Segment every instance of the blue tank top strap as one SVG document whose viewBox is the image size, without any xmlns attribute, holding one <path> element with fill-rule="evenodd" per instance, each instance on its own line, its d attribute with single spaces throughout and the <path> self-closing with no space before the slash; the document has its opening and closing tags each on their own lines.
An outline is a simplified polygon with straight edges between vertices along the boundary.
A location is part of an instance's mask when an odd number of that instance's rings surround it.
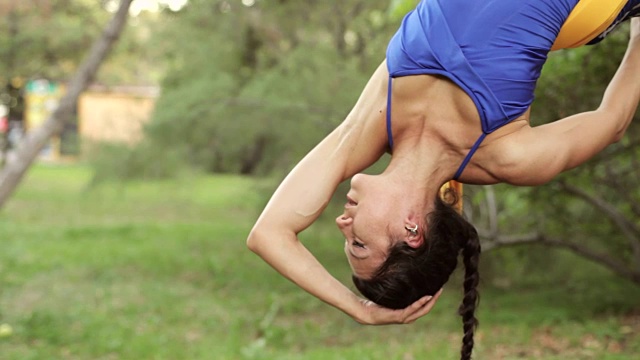
<svg viewBox="0 0 640 360">
<path fill-rule="evenodd" d="M 478 139 L 473 146 L 458 169 L 453 178 L 453 180 L 458 180 L 465 168 L 467 166 L 471 159 L 474 154 L 485 138 L 487 134 L 483 132 L 483 133 Z"/>
<path fill-rule="evenodd" d="M 393 149 L 393 142 L 392 127 L 391 120 L 392 90 L 392 86 L 393 78 L 389 75 L 388 86 L 387 103 L 386 120 L 386 124 L 388 140 L 389 147 L 392 152 Z"/>
</svg>

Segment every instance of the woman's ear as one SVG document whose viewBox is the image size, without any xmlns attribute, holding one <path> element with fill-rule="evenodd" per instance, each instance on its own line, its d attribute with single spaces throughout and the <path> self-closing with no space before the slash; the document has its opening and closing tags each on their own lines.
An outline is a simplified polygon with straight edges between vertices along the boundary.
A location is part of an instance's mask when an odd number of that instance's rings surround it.
<svg viewBox="0 0 640 360">
<path fill-rule="evenodd" d="M 420 233 L 416 234 L 418 235 L 408 235 L 405 240 L 406 243 L 412 248 L 417 248 L 421 246 L 423 244 L 424 240 Z"/>
<path fill-rule="evenodd" d="M 409 222 L 405 224 L 405 229 L 407 232 L 405 239 L 405 241 L 410 247 L 415 248 L 419 247 L 423 244 L 424 240 L 422 235 L 423 231 L 416 223 Z"/>
</svg>

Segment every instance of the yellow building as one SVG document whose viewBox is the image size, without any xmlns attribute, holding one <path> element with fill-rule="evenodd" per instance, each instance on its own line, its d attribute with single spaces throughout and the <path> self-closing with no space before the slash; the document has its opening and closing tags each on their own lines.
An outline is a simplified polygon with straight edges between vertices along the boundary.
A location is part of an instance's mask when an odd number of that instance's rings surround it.
<svg viewBox="0 0 640 360">
<path fill-rule="evenodd" d="M 132 144 L 140 140 L 143 133 L 143 126 L 151 117 L 159 91 L 157 87 L 133 87 L 129 86 L 113 87 L 107 87 L 94 85 L 80 95 L 78 101 L 75 119 L 66 125 L 60 135 L 53 138 L 40 155 L 43 160 L 58 161 L 62 159 L 74 158 L 81 152 L 88 150 L 92 144 L 103 142 L 112 142 Z M 27 82 L 25 98 L 25 113 L 24 126 L 27 133 L 42 124 L 56 107 L 58 101 L 64 93 L 64 87 L 44 79 Z"/>
<path fill-rule="evenodd" d="M 93 142 L 121 142 L 131 144 L 137 142 L 142 136 L 143 125 L 148 121 L 154 108 L 156 99 L 159 93 L 158 88 L 152 87 L 114 87 L 108 88 L 95 86 L 90 88 L 80 96 L 78 103 L 78 134 L 82 141 Z"/>
</svg>

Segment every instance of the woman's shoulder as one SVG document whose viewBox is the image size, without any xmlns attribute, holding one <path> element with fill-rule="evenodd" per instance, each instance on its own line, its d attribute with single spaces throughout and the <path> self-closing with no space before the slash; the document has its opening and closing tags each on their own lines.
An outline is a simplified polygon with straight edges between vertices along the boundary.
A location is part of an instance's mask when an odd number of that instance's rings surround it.
<svg viewBox="0 0 640 360">
<path fill-rule="evenodd" d="M 487 136 L 472 158 L 469 164 L 465 170 L 461 179 L 464 182 L 483 184 L 505 183 L 516 184 L 523 173 L 528 171 L 527 166 L 529 157 L 527 141 L 522 140 L 531 138 L 526 134 L 531 130 L 527 117 L 524 115 L 521 117 L 500 128 Z"/>
</svg>

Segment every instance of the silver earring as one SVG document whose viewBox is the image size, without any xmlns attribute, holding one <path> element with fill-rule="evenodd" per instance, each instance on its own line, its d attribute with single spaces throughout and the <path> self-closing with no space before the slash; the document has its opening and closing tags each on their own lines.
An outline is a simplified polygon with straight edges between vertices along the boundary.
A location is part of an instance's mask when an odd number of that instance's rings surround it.
<svg viewBox="0 0 640 360">
<path fill-rule="evenodd" d="M 411 235 L 415 236 L 418 235 L 418 226 L 417 224 L 412 228 L 408 227 L 410 226 L 405 225 L 405 229 L 411 233 Z"/>
</svg>

